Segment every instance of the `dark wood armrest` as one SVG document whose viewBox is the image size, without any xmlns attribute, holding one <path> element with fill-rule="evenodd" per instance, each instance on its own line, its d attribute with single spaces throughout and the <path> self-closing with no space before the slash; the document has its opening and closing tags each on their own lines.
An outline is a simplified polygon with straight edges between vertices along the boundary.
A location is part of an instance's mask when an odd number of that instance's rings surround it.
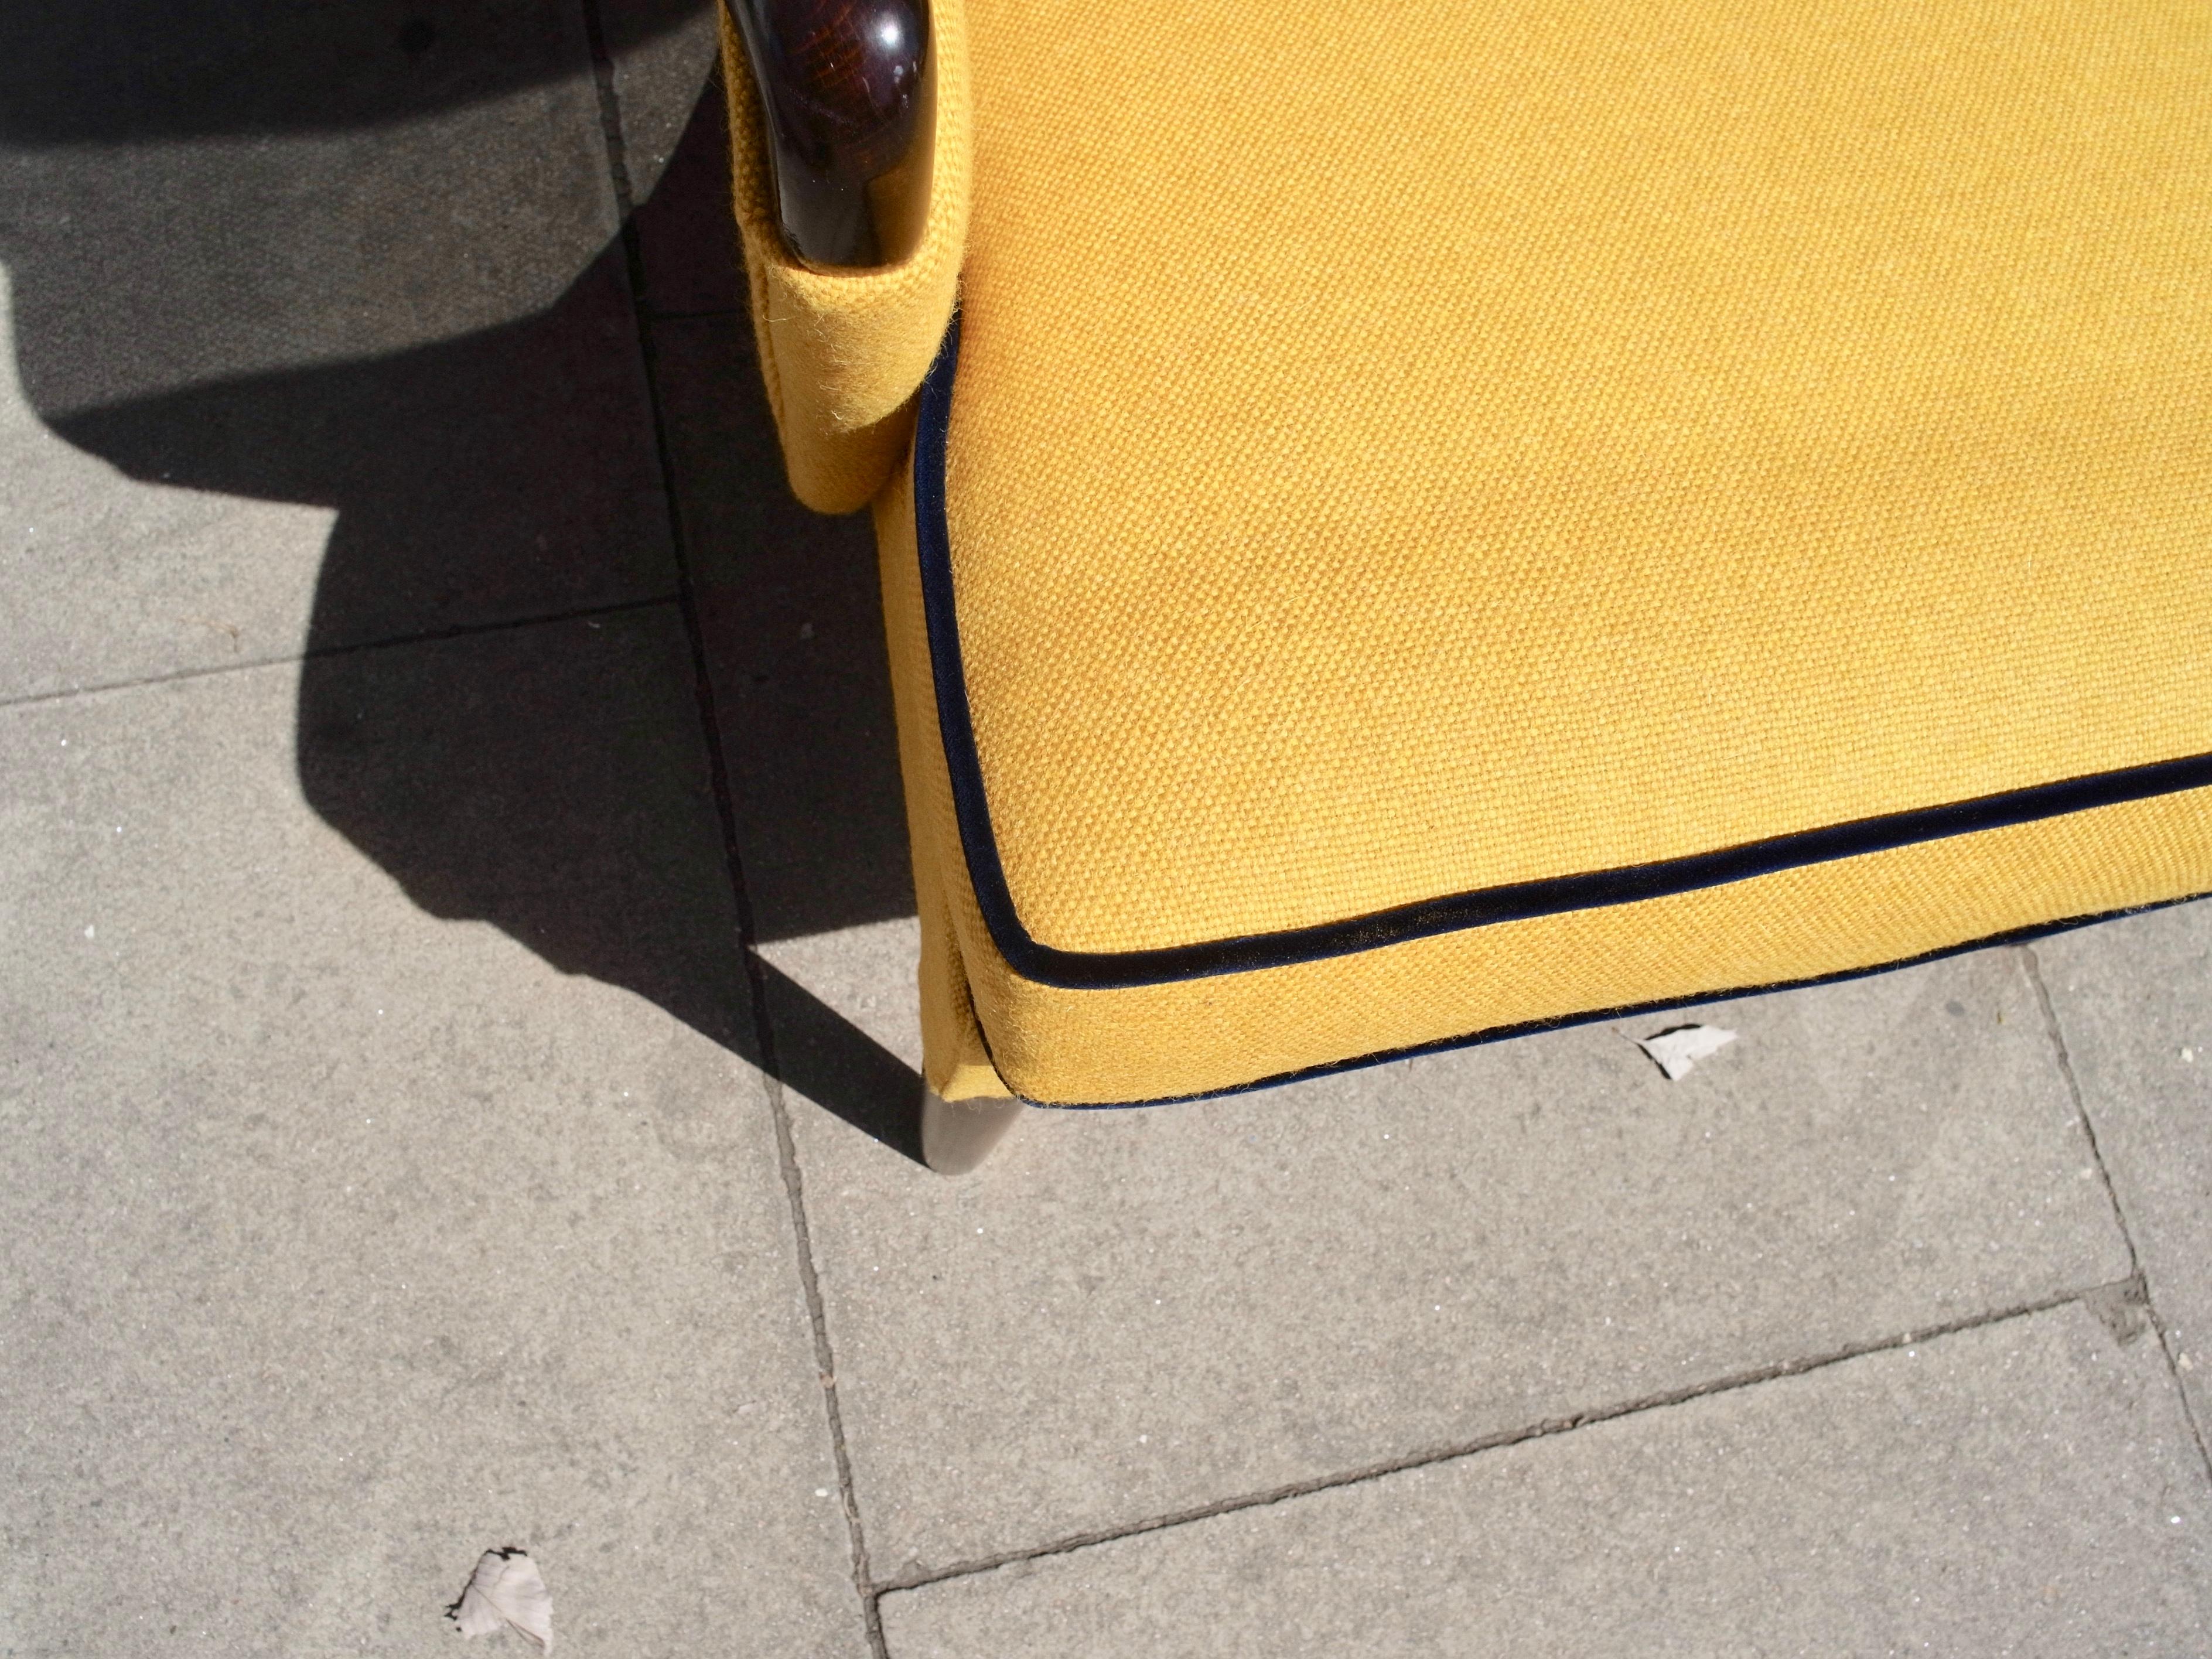
<svg viewBox="0 0 2212 1659">
<path fill-rule="evenodd" d="M 781 228 L 793 254 L 810 265 L 868 267 L 886 258 L 867 186 L 898 168 L 914 146 L 928 39 L 925 0 L 726 0 L 744 42 L 759 98 Z"/>
</svg>

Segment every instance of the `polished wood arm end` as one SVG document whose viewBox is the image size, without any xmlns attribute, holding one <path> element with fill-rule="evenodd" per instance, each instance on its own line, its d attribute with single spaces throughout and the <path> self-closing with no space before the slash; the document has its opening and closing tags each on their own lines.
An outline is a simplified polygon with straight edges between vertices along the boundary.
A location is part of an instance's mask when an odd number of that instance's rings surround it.
<svg viewBox="0 0 2212 1659">
<path fill-rule="evenodd" d="M 897 169 L 913 146 L 921 106 L 928 25 L 922 0 L 726 0 L 739 27 L 758 91 L 783 232 L 795 255 L 810 264 L 861 267 L 879 263 L 884 255 L 868 186 Z"/>
</svg>

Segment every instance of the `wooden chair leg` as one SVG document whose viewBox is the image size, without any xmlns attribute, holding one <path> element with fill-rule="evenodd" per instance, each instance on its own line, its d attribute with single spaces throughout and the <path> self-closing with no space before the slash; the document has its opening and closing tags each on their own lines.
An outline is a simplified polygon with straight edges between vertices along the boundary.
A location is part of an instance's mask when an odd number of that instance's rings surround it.
<svg viewBox="0 0 2212 1659">
<path fill-rule="evenodd" d="M 933 1170 L 950 1176 L 968 1173 L 981 1164 L 1024 1110 L 1024 1103 L 1013 1098 L 988 1097 L 955 1102 L 945 1101 L 933 1090 L 925 1089 L 922 1108 L 921 1136 L 924 1161 Z"/>
</svg>

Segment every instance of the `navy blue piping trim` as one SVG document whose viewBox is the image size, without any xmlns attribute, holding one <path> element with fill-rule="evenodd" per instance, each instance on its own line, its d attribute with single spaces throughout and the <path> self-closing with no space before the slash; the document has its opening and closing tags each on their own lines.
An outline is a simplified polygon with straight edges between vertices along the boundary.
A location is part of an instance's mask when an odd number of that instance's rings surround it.
<svg viewBox="0 0 2212 1659">
<path fill-rule="evenodd" d="M 1069 988 L 1124 988 L 1254 970 L 1358 952 L 1474 927 L 1672 896 L 1792 869 L 2212 785 L 2212 754 L 2192 756 L 1768 838 L 1667 860 L 1505 884 L 1419 902 L 1353 918 L 1273 933 L 1139 951 L 1085 953 L 1045 945 L 1030 935 L 1017 914 L 993 832 L 965 687 L 945 501 L 945 449 L 963 325 L 956 313 L 919 396 L 914 456 L 915 528 L 928 642 L 941 737 L 962 843 L 978 907 L 994 944 L 1014 971 L 1034 982 Z"/>
<path fill-rule="evenodd" d="M 1390 1063 L 1593 1024 L 1694 1008 L 1746 997 L 1787 992 L 1869 977 L 1981 950 L 2021 944 L 2106 921 L 2159 911 L 2212 896 L 2197 894 L 2159 902 L 2021 927 L 1894 961 L 1824 975 L 1729 989 L 1682 999 L 1669 999 L 1492 1028 L 1473 1033 L 1327 1063 L 1218 1090 L 1127 1102 L 1074 1103 L 1024 1100 L 1043 1109 L 1083 1111 L 1138 1109 L 1225 1098 Z"/>
</svg>

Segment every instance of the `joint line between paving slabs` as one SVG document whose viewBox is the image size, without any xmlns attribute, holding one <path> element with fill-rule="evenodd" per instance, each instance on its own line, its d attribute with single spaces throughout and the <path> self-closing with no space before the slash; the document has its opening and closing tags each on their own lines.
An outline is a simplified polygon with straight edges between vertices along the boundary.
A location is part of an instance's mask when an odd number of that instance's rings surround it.
<svg viewBox="0 0 2212 1659">
<path fill-rule="evenodd" d="M 2131 1279 L 2164 1359 L 2192 1437 L 2209 1474 L 2212 1474 L 2212 1450 L 2181 1377 L 2173 1346 L 2152 1296 L 2131 1225 L 2110 1172 L 2039 961 L 2032 944 L 2016 946 L 2025 961 L 2026 969 L 2041 1009 L 2045 1028 L 2100 1179 L 2128 1255 Z"/>
<path fill-rule="evenodd" d="M 2092 1306 L 2133 1286 L 2133 1279 L 2073 1290 L 1992 1311 L 1845 1346 L 1820 1355 L 1788 1360 L 1608 1406 L 1536 1422 L 1460 1443 L 1128 1523 L 1069 1536 L 1030 1548 L 1017 1549 L 876 1585 L 878 1595 L 909 1591 L 1018 1564 L 1076 1553 L 1089 1547 L 1354 1486 L 1416 1469 L 1440 1466 L 1525 1443 L 1561 1436 L 1587 1427 L 1818 1371 L 1869 1356 L 1905 1349 L 1961 1333 L 2024 1319 L 2075 1303 Z"/>
<path fill-rule="evenodd" d="M 792 1233 L 848 1540 L 853 1582 L 862 1611 L 866 1637 L 873 1659 L 888 1659 L 877 1601 L 868 1580 L 868 1559 L 836 1382 L 835 1363 L 811 1243 L 788 1106 L 779 1079 L 764 977 L 753 948 L 755 927 L 744 870 L 736 811 L 709 672 L 709 661 L 692 578 L 675 468 L 660 411 L 657 351 L 646 306 L 642 251 L 638 242 L 620 112 L 598 0 L 583 0 L 582 6 L 641 358 L 648 395 L 648 410 L 678 579 L 677 599 L 690 647 L 700 720 L 736 915 L 738 936 L 732 942 L 744 969 L 760 1075 L 775 1129 L 778 1161 L 789 1207 Z"/>
<path fill-rule="evenodd" d="M 653 320 L 660 322 L 684 322 L 727 319 L 737 323 L 744 323 L 747 315 L 742 307 L 732 306 L 719 306 L 702 308 L 655 310 L 649 313 Z"/>
<path fill-rule="evenodd" d="M 34 707 L 84 696 L 152 688 L 167 684 L 357 653 L 430 644 L 503 632 L 620 615 L 676 604 L 680 595 L 671 592 L 552 612 L 451 625 L 445 628 L 307 648 L 295 652 L 176 670 L 167 672 L 0 698 L 0 709 Z"/>
</svg>

